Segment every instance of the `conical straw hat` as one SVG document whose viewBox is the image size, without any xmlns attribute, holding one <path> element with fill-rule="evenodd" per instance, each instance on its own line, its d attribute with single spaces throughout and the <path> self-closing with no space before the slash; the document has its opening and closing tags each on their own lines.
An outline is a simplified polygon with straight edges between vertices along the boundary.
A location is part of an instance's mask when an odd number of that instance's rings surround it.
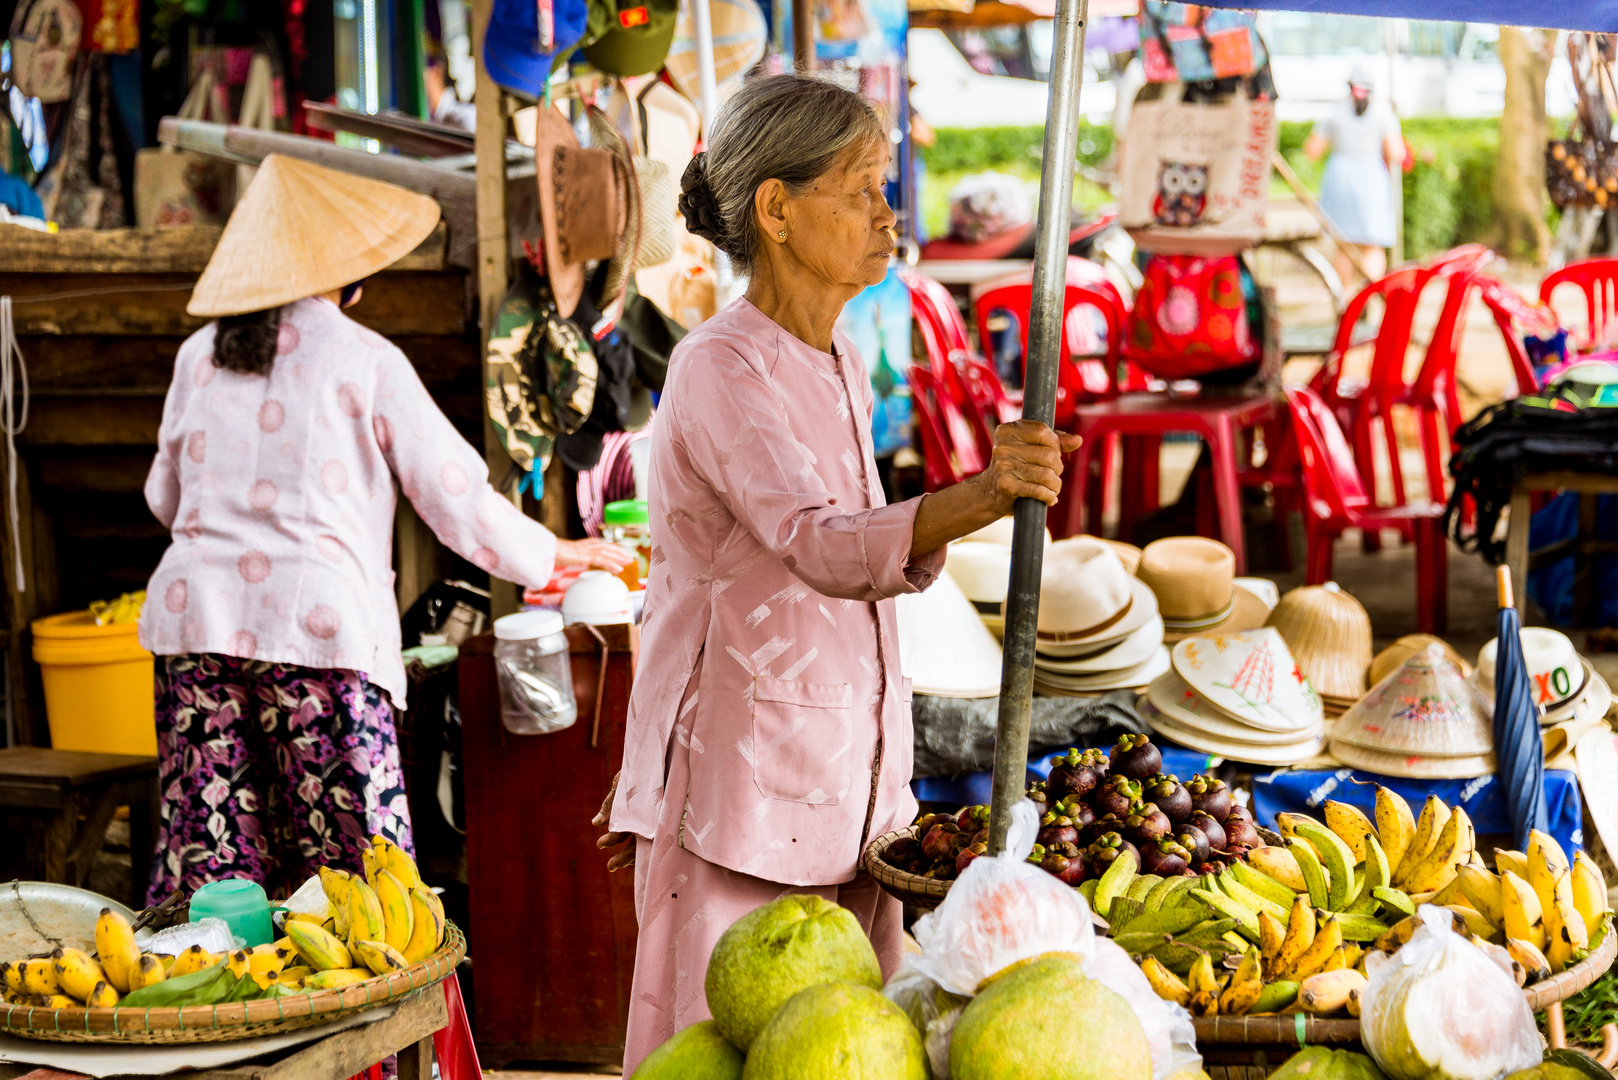
<svg viewBox="0 0 1618 1080">
<path fill-rule="evenodd" d="M 1356 699 L 1367 691 L 1366 674 L 1373 656 L 1371 619 L 1363 605 L 1332 581 L 1323 585 L 1295 588 L 1284 595 L 1265 624 L 1278 630 L 1305 675 L 1322 697 Z"/>
<path fill-rule="evenodd" d="M 896 603 L 901 671 L 912 680 L 913 692 L 951 698 L 982 698 L 999 696 L 1002 676 L 1001 648 L 978 618 L 970 602 L 949 575 L 942 575 L 924 592 L 899 596 Z"/>
<path fill-rule="evenodd" d="M 1458 757 L 1426 757 L 1421 755 L 1388 753 L 1365 749 L 1333 738 L 1330 743 L 1330 755 L 1349 767 L 1388 776 L 1424 779 L 1467 779 L 1493 774 L 1498 768 L 1493 753 Z"/>
<path fill-rule="evenodd" d="M 186 311 L 193 316 L 211 318 L 269 309 L 340 288 L 380 271 L 414 249 L 430 235 L 441 215 L 436 200 L 403 188 L 275 153 L 266 157 L 232 213 L 215 250 L 196 285 Z"/>
<path fill-rule="evenodd" d="M 1333 732 L 1333 745 L 1346 744 L 1397 758 L 1410 757 L 1478 757 L 1493 753 L 1492 716 L 1476 687 L 1463 674 L 1436 643 L 1410 658 L 1338 719 Z"/>
<path fill-rule="evenodd" d="M 1235 719 L 1257 728 L 1279 733 L 1298 732 L 1318 727 L 1323 717 L 1322 703 L 1307 678 L 1302 673 L 1278 631 L 1267 627 L 1249 631 L 1181 640 L 1173 650 L 1173 669 L 1200 697 Z"/>
<path fill-rule="evenodd" d="M 1373 686 L 1379 683 L 1411 657 L 1432 644 L 1440 645 L 1446 654 L 1460 669 L 1464 675 L 1470 677 L 1473 670 L 1471 664 L 1443 639 L 1430 634 L 1417 633 L 1403 636 L 1377 654 L 1372 660 L 1368 674 L 1369 683 Z"/>
<path fill-rule="evenodd" d="M 1156 732 L 1179 745 L 1212 755 L 1255 764 L 1274 766 L 1294 765 L 1316 758 L 1325 748 L 1325 741 L 1318 728 L 1312 733 L 1304 733 L 1304 738 L 1294 743 L 1263 746 L 1237 743 L 1180 727 L 1148 700 L 1142 704 L 1141 712 L 1148 725 Z"/>
<path fill-rule="evenodd" d="M 1147 690 L 1147 701 L 1177 728 L 1236 744 L 1255 746 L 1294 745 L 1322 734 L 1324 723 L 1317 723 L 1301 730 L 1274 732 L 1254 727 L 1230 716 L 1201 697 L 1171 668 L 1152 681 Z"/>
</svg>

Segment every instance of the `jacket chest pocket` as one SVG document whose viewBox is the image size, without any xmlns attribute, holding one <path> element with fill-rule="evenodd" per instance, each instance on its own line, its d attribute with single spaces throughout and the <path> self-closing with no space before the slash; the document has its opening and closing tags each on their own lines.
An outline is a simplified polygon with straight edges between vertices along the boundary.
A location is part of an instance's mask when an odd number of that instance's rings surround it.
<svg viewBox="0 0 1618 1080">
<path fill-rule="evenodd" d="M 848 684 L 821 684 L 763 678 L 755 680 L 752 728 L 752 760 L 755 786 L 765 798 L 801 803 L 831 805 L 839 803 L 848 791 L 853 768 L 851 689 Z"/>
</svg>

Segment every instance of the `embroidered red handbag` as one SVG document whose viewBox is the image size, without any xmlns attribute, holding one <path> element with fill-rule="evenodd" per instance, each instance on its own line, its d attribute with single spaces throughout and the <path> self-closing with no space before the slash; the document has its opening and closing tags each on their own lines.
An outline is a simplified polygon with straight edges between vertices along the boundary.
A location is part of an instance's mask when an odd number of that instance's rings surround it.
<svg viewBox="0 0 1618 1080">
<path fill-rule="evenodd" d="M 1209 258 L 1187 255 L 1154 255 L 1143 270 L 1144 282 L 1137 292 L 1128 321 L 1127 358 L 1152 375 L 1168 380 L 1192 378 L 1252 363 L 1259 357 L 1260 347 L 1250 331 L 1238 260 L 1234 255 Z"/>
</svg>

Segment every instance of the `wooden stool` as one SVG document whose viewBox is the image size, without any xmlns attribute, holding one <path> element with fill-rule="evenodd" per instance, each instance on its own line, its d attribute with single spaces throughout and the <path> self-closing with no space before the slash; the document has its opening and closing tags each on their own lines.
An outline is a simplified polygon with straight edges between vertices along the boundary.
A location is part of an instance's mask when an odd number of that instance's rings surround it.
<svg viewBox="0 0 1618 1080">
<path fill-rule="evenodd" d="M 28 873 L 44 881 L 82 887 L 117 807 L 130 805 L 131 908 L 144 908 L 157 812 L 157 758 L 79 752 L 30 747 L 0 749 L 0 814 L 27 822 L 24 861 Z"/>
<path fill-rule="evenodd" d="M 1510 504 L 1506 561 L 1511 570 L 1516 596 L 1526 598 L 1528 594 L 1526 577 L 1530 570 L 1571 554 L 1575 557 L 1575 596 L 1573 625 L 1586 627 L 1597 624 L 1599 591 L 1594 575 L 1594 556 L 1618 554 L 1618 543 L 1595 539 L 1600 494 L 1618 494 L 1618 477 L 1598 473 L 1576 472 L 1556 472 L 1526 476 L 1514 485 Z M 1532 495 L 1542 492 L 1555 493 L 1574 490 L 1580 494 L 1578 531 L 1573 538 L 1556 542 L 1537 551 L 1529 551 L 1529 530 L 1532 514 Z"/>
</svg>

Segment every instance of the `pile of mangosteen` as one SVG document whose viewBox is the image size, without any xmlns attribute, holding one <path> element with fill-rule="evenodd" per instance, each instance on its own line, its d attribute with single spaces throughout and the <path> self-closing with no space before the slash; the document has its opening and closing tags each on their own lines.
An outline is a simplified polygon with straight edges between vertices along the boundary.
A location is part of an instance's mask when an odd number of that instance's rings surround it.
<svg viewBox="0 0 1618 1080">
<path fill-rule="evenodd" d="M 1071 886 L 1102 875 L 1122 852 L 1132 851 L 1139 857 L 1139 872 L 1165 877 L 1216 872 L 1251 848 L 1264 845 L 1249 811 L 1235 802 L 1223 781 L 1199 774 L 1183 785 L 1176 776 L 1161 772 L 1162 755 L 1146 735 L 1124 735 L 1110 751 L 1070 749 L 1052 758 L 1048 780 L 1030 786 L 1027 794 L 1041 814 L 1041 827 L 1029 860 Z M 886 849 L 886 862 L 923 877 L 952 880 L 974 859 L 987 853 L 989 807 L 976 804 L 953 814 L 926 814 L 917 820 L 917 838 L 902 837 Z"/>
</svg>

